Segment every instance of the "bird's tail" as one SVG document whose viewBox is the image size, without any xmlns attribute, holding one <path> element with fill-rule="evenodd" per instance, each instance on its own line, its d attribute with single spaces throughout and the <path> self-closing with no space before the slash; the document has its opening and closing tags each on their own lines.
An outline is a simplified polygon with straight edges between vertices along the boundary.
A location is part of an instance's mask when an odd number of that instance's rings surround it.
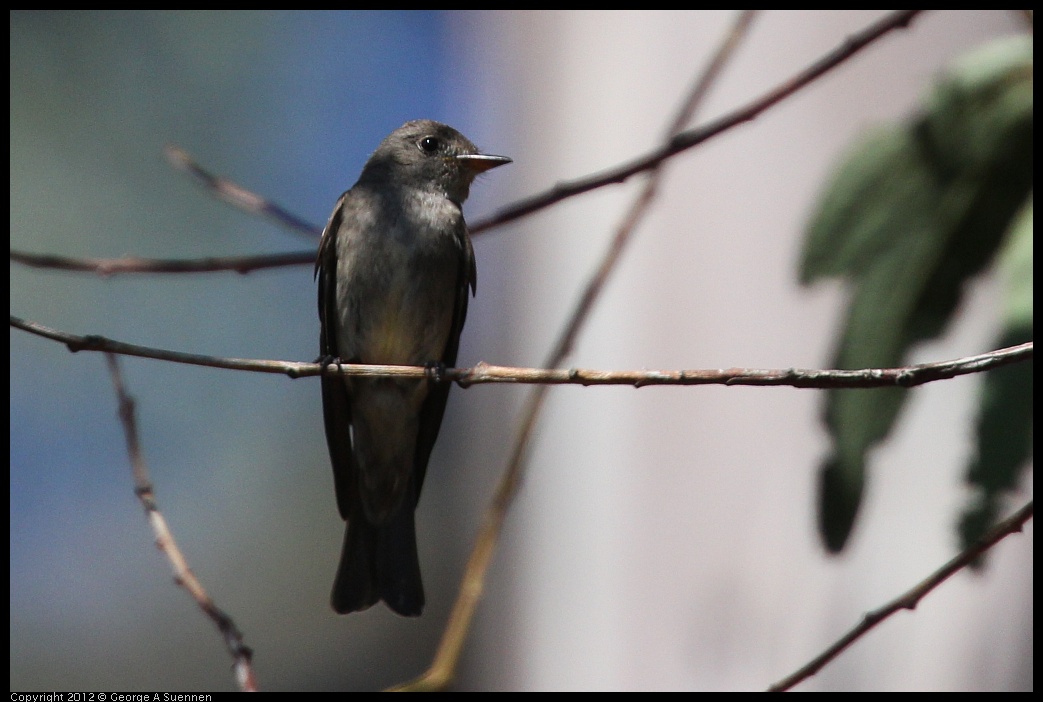
<svg viewBox="0 0 1043 702">
<path fill-rule="evenodd" d="M 404 616 L 420 616 L 425 602 L 415 535 L 414 506 L 411 500 L 404 500 L 396 514 L 383 524 L 373 525 L 360 515 L 350 520 L 347 526 L 340 562 L 332 591 L 331 602 L 333 609 L 341 614 L 367 609 L 381 599 L 395 612 Z"/>
</svg>

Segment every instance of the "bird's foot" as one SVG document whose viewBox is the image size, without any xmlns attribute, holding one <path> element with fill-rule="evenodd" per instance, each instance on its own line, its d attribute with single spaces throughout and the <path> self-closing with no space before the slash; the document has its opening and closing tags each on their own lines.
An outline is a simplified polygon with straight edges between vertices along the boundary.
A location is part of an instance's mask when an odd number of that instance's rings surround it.
<svg viewBox="0 0 1043 702">
<path fill-rule="evenodd" d="M 444 363 L 440 361 L 428 361 L 424 366 L 428 380 L 436 384 L 445 382 L 445 377 L 446 367 Z"/>
</svg>

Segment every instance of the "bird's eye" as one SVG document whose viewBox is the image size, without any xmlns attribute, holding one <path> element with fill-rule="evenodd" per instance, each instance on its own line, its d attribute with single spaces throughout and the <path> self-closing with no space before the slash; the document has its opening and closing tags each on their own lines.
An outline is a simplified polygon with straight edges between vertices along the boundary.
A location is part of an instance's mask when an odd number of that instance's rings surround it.
<svg viewBox="0 0 1043 702">
<path fill-rule="evenodd" d="M 425 136 L 417 144 L 422 151 L 429 154 L 434 153 L 441 147 L 441 142 L 437 137 L 431 136 Z"/>
</svg>

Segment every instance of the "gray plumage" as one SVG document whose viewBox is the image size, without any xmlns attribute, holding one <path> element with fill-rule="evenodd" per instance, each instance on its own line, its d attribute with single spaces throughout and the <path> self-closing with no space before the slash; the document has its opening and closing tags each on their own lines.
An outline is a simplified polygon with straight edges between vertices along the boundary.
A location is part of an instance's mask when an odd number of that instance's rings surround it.
<svg viewBox="0 0 1043 702">
<path fill-rule="evenodd" d="M 482 171 L 510 162 L 506 157 L 480 155 L 472 143 L 449 126 L 427 120 L 408 122 L 386 138 L 367 161 L 356 184 L 338 202 L 322 235 L 316 264 L 322 357 L 347 363 L 454 366 L 470 293 L 474 294 L 476 279 L 475 259 L 461 208 L 474 178 Z M 392 610 L 409 617 L 421 614 L 424 598 L 415 537 L 414 514 L 430 455 L 442 421 L 450 385 L 422 380 L 323 376 L 321 381 L 326 432 L 339 511 L 348 524 L 331 602 L 338 613 L 362 610 L 383 599 Z"/>
</svg>

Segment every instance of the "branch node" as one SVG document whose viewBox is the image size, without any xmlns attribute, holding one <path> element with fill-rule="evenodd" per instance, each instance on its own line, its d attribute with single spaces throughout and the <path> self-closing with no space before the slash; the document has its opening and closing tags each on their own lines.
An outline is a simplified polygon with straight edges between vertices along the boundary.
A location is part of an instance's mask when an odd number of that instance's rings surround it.
<svg viewBox="0 0 1043 702">
<path fill-rule="evenodd" d="M 76 353 L 82 350 L 95 350 L 104 348 L 108 340 L 105 337 L 97 335 L 86 335 L 79 339 L 66 341 L 66 345 L 72 353 Z"/>
</svg>

